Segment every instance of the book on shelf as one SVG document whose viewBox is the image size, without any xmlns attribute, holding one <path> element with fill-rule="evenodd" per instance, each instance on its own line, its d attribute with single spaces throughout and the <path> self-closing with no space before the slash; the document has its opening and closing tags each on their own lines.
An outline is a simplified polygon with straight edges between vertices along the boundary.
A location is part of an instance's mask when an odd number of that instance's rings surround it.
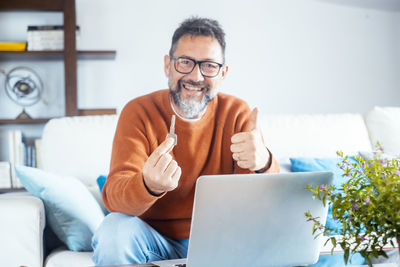
<svg viewBox="0 0 400 267">
<path fill-rule="evenodd" d="M 41 139 L 37 138 L 36 138 L 34 142 L 35 151 L 34 149 L 35 154 L 36 164 L 36 168 L 40 168 L 41 166 L 40 157 L 40 153 Z"/>
<path fill-rule="evenodd" d="M 64 30 L 62 25 L 43 25 L 41 26 L 28 26 L 27 37 L 27 41 L 28 45 L 27 47 L 28 51 L 56 50 L 64 50 Z M 79 36 L 79 25 L 76 28 L 76 35 Z"/>
<path fill-rule="evenodd" d="M 23 143 L 25 147 L 25 151 L 24 158 L 25 156 L 24 165 L 26 166 L 39 168 L 39 155 L 40 147 L 39 149 L 40 143 L 40 139 L 31 137 L 24 137 L 23 139 Z"/>
<path fill-rule="evenodd" d="M 16 175 L 14 167 L 17 165 L 22 165 L 30 167 L 38 167 L 39 160 L 40 142 L 39 138 L 28 137 L 24 137 L 20 130 L 9 130 L 8 133 L 8 151 L 10 168 L 11 186 L 13 188 L 21 188 L 22 186 L 17 176 Z"/>
<path fill-rule="evenodd" d="M 26 49 L 27 43 L 25 42 L 0 42 L 0 51 L 25 51 Z"/>
<path fill-rule="evenodd" d="M 16 175 L 14 167 L 16 165 L 24 165 L 24 152 L 25 154 L 24 147 L 22 141 L 22 132 L 18 130 L 13 130 L 8 132 L 9 147 L 9 158 L 11 169 L 11 187 L 14 188 L 18 188 L 22 187 Z"/>
<path fill-rule="evenodd" d="M 12 187 L 11 180 L 11 170 L 10 163 L 8 162 L 2 162 L 4 161 L 0 162 L 0 189 L 6 188 L 10 188 Z"/>
</svg>

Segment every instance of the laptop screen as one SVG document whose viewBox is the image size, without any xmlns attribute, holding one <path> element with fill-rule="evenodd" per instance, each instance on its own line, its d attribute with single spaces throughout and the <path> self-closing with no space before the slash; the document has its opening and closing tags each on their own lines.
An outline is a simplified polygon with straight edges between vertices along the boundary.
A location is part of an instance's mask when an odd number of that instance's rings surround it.
<svg viewBox="0 0 400 267">
<path fill-rule="evenodd" d="M 324 207 L 321 201 L 313 199 L 311 192 L 306 189 L 307 185 L 331 184 L 333 179 L 333 172 L 315 172 L 313 173 L 252 174 L 202 176 L 197 180 L 188 253 L 188 266 L 236 266 L 284 266 L 307 265 L 315 263 L 318 259 L 322 240 L 313 238 L 312 229 L 312 223 L 306 221 L 305 212 L 309 211 L 315 216 L 319 216 L 325 224 L 328 206 Z"/>
</svg>

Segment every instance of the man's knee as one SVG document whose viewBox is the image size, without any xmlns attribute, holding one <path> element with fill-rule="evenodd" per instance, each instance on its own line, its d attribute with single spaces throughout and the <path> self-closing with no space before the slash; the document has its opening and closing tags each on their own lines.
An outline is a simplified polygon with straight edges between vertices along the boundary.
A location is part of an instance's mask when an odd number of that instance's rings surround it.
<svg viewBox="0 0 400 267">
<path fill-rule="evenodd" d="M 141 235 L 142 231 L 146 224 L 139 218 L 135 216 L 132 216 L 121 213 L 115 212 L 116 213 L 111 213 L 105 217 L 99 228 L 97 230 L 95 234 L 98 238 L 105 239 L 104 241 L 107 242 L 107 240 L 111 242 L 115 241 L 119 243 L 125 239 L 128 240 L 132 240 L 132 238 L 135 238 L 135 235 Z"/>
<path fill-rule="evenodd" d="M 126 215 L 121 213 L 112 213 L 107 215 L 100 226 L 95 233 L 92 242 L 94 253 L 93 259 L 97 265 L 112 264 L 119 264 L 140 263 L 144 261 L 146 257 L 143 253 L 143 246 L 145 246 L 146 240 L 145 230 L 146 224 L 140 219 L 138 217 Z"/>
</svg>

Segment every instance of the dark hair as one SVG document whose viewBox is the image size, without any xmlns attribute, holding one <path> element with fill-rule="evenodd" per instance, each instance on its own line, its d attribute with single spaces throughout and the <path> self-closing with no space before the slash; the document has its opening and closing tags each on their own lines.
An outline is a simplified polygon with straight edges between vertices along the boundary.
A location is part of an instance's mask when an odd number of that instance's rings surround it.
<svg viewBox="0 0 400 267">
<path fill-rule="evenodd" d="M 221 47 L 222 51 L 223 58 L 223 62 L 225 62 L 225 45 L 226 47 L 225 38 L 225 34 L 218 21 L 206 18 L 192 17 L 183 21 L 173 34 L 171 47 L 169 53 L 170 56 L 172 56 L 176 49 L 177 43 L 181 37 L 185 35 L 198 36 L 205 36 L 215 38 L 219 43 Z"/>
</svg>

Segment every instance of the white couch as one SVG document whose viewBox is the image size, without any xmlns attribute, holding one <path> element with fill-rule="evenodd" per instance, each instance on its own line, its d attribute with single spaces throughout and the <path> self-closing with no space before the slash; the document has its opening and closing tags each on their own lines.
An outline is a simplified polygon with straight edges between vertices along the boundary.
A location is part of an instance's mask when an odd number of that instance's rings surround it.
<svg viewBox="0 0 400 267">
<path fill-rule="evenodd" d="M 355 154 L 361 151 L 370 151 L 378 139 L 389 152 L 400 153 L 400 108 L 381 108 L 377 107 L 365 114 L 285 115 L 261 115 L 261 122 L 265 142 L 280 162 L 283 171 L 290 171 L 290 164 L 289 157 L 336 157 L 335 151 L 340 150 L 349 154 Z M 107 174 L 109 165 L 113 137 L 117 120 L 117 115 L 104 116 L 73 117 L 54 119 L 48 122 L 43 133 L 41 151 L 41 169 L 52 172 L 77 177 L 84 183 L 101 204 L 100 193 L 95 179 L 101 174 Z M 62 247 L 54 251 L 44 259 L 43 244 L 43 231 L 45 224 L 45 211 L 41 200 L 26 193 L 20 194 L 13 193 L 0 195 L 0 213 L 2 217 L 0 221 L 0 266 L 18 266 L 23 265 L 31 267 L 93 266 L 91 259 L 92 252 L 73 252 Z"/>
</svg>

